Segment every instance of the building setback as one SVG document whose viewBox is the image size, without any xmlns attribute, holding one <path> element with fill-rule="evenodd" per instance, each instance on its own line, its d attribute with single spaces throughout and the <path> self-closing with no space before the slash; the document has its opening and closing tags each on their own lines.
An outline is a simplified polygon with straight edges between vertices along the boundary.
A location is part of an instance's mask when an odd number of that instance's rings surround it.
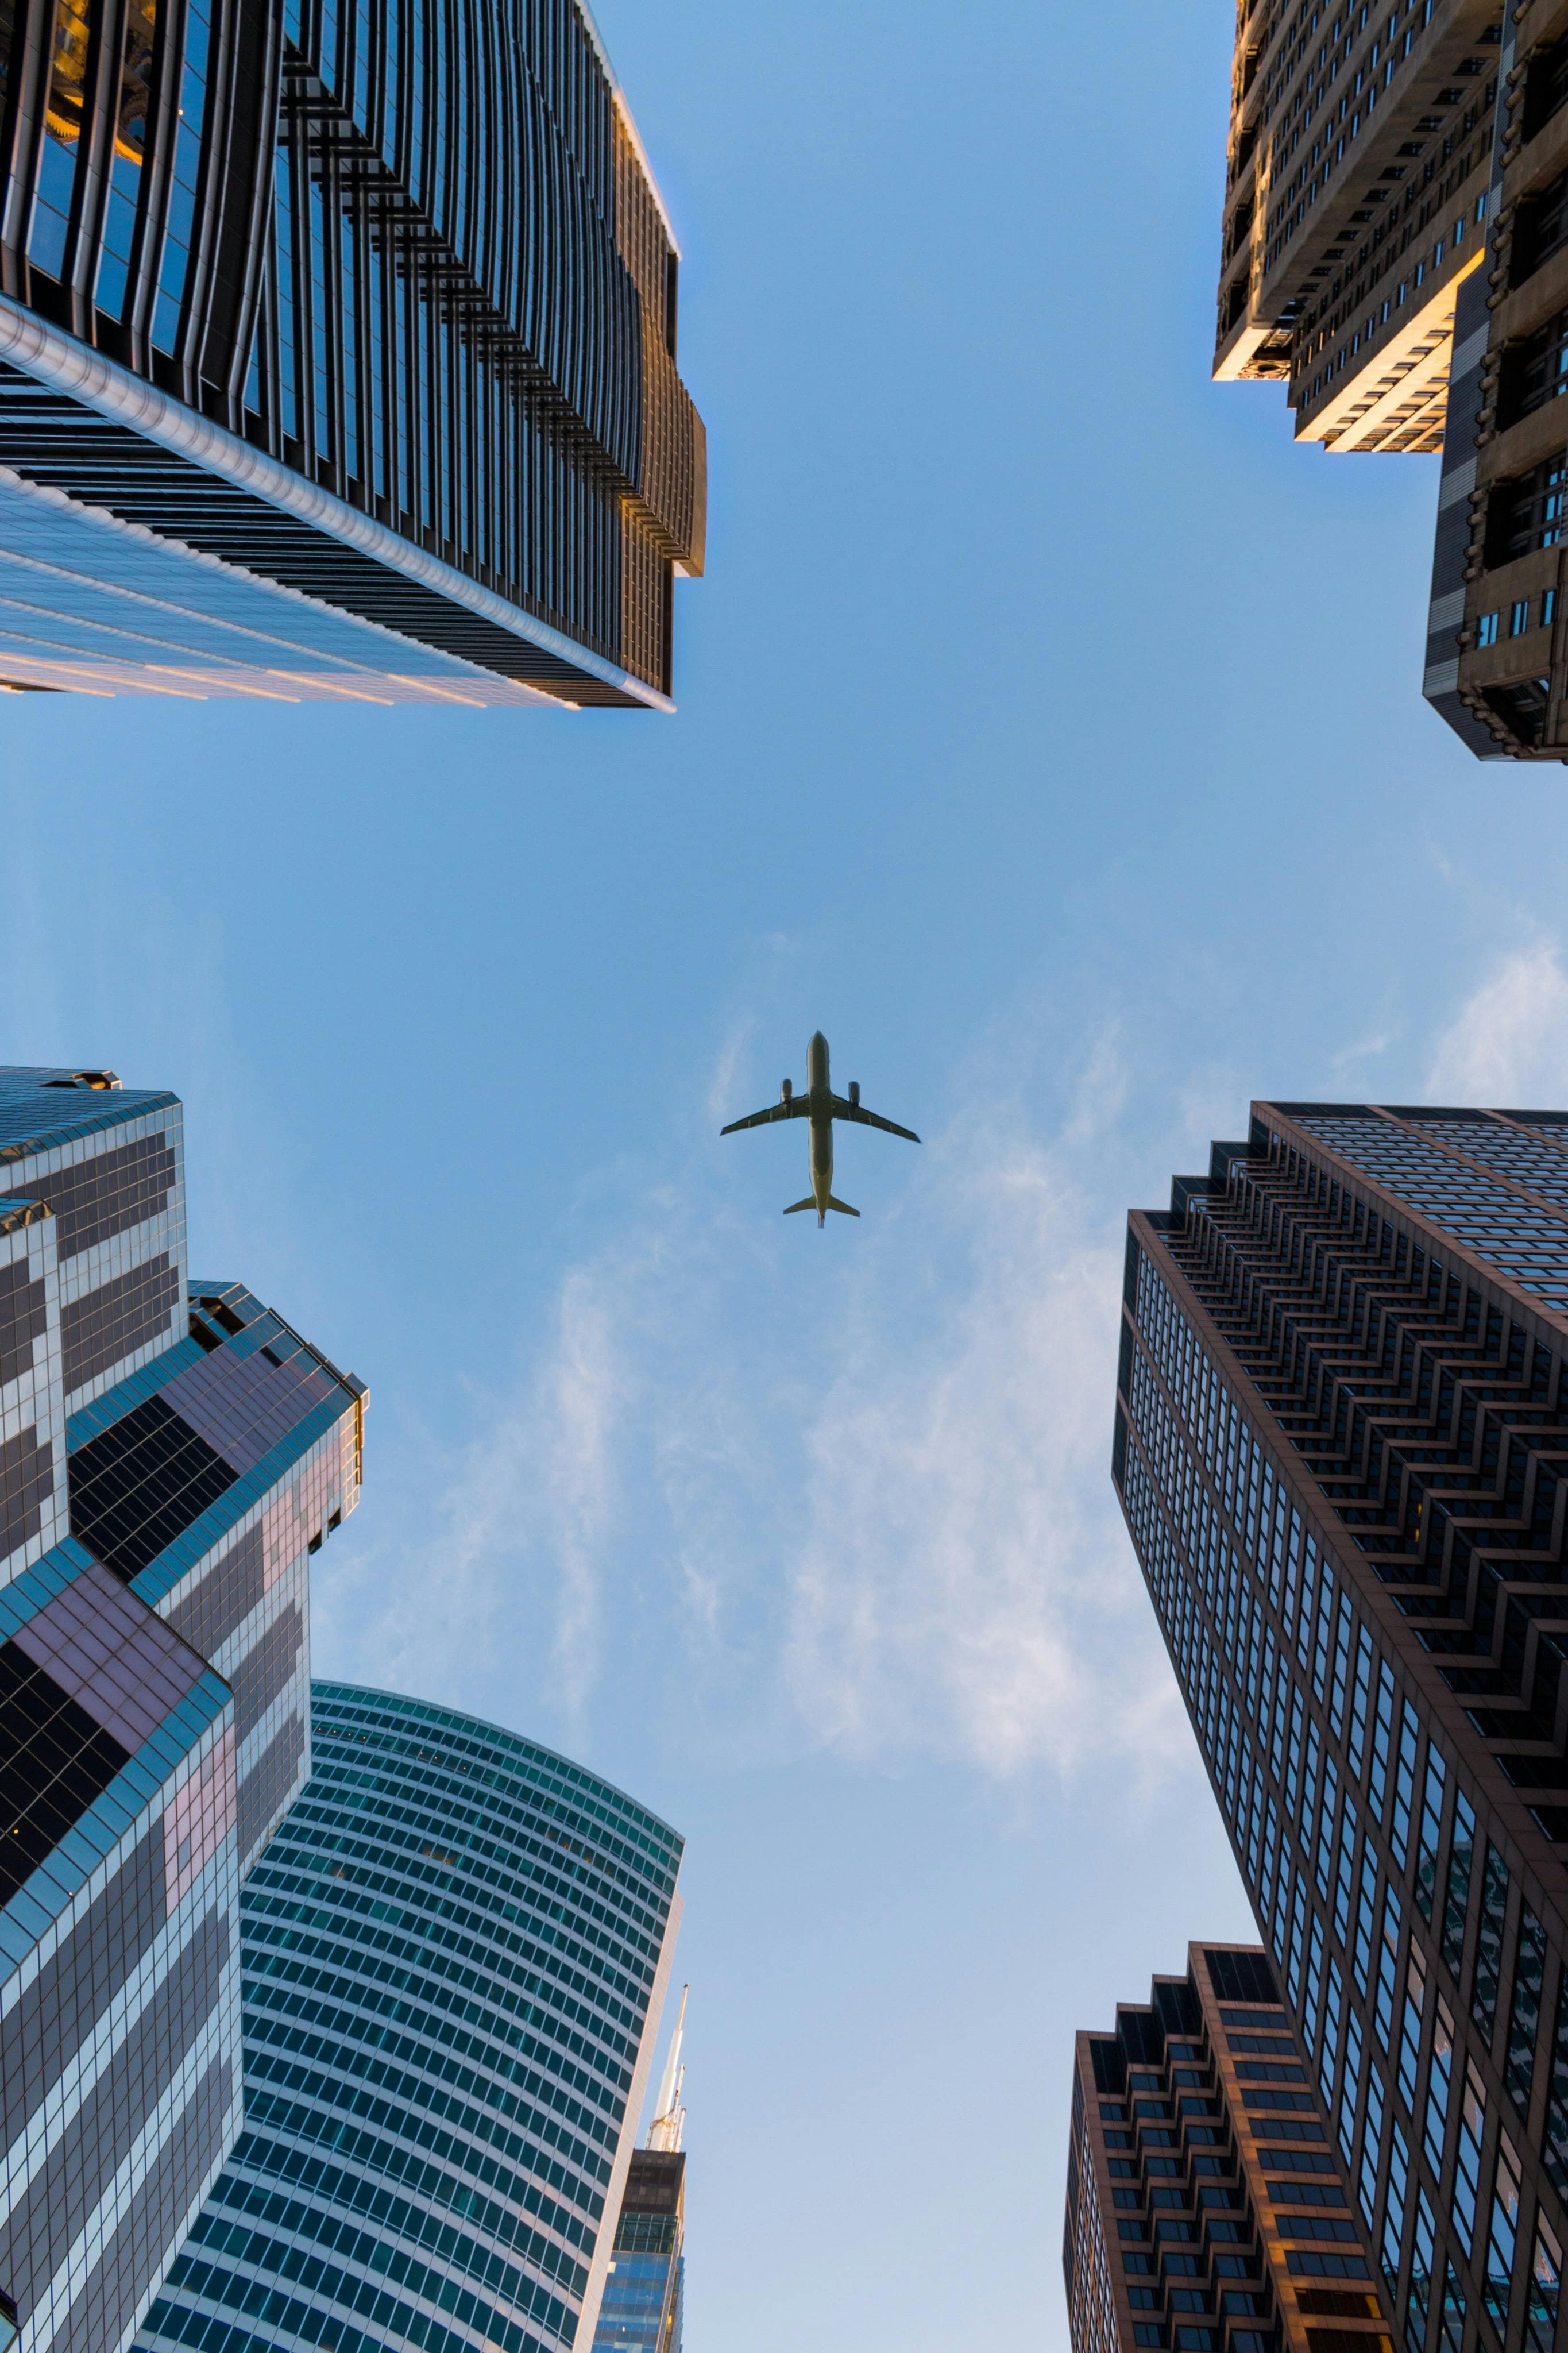
<svg viewBox="0 0 1568 2353">
<path fill-rule="evenodd" d="M 22 2353 L 113 2353 L 128 2341 L 239 2124 L 238 1889 L 246 1870 L 309 1768 L 306 1561 L 358 1496 L 363 1387 L 333 1369 L 240 1286 L 187 1279 L 181 1109 L 171 1093 L 121 1089 L 110 1072 L 0 1070 L 0 2295 L 16 2308 Z"/>
<path fill-rule="evenodd" d="M 1549 2353 L 1556 2328 L 1568 2186 L 1568 1926 L 1563 1893 L 1568 1823 L 1563 1580 L 1568 1433 L 1568 1121 L 1561 1114 L 1257 1103 L 1246 1142 L 1215 1145 L 1207 1175 L 1174 1180 L 1170 1211 L 1130 1218 L 1112 1473 L 1244 1879 L 1347 2169 L 1406 2353 L 1498 2346 Z"/>
<path fill-rule="evenodd" d="M 598 1778 L 521 1737 L 440 1707 L 334 1683 L 313 1686 L 314 1773 L 249 1880 L 242 1898 L 246 2126 L 137 2340 L 138 2353 L 195 2346 L 210 2353 L 330 2346 L 335 2353 L 562 2352 L 592 2343 L 626 2183 L 679 1916 L 679 1835 Z"/>
<path fill-rule="evenodd" d="M 586 8 L 570 0 L 21 0 L 0 17 L 0 685 L 115 692 L 669 708 L 673 576 L 702 569 L 706 477 L 703 430 L 676 369 L 678 250 L 630 116 Z"/>
<path fill-rule="evenodd" d="M 1298 437 L 1338 451 L 1431 451 L 1441 448 L 1457 301 L 1482 264 L 1504 9 L 1500 0 L 1238 0 L 1214 371 L 1216 379 L 1268 378 L 1284 382 Z"/>
<path fill-rule="evenodd" d="M 1191 1946 L 1185 1976 L 1154 1978 L 1147 2005 L 1118 2005 L 1114 2032 L 1077 2034 L 1063 2253 L 1073 2353 L 1131 2353 L 1139 2347 L 1193 2353 L 1390 2353 L 1372 2266 L 1266 1955 L 1257 1948 Z"/>
</svg>

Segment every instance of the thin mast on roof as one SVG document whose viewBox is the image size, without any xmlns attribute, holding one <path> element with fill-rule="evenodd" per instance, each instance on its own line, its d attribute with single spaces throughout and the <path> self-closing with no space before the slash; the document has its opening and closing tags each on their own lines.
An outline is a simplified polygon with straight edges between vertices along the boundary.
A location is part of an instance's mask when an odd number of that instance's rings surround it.
<svg viewBox="0 0 1568 2353">
<path fill-rule="evenodd" d="M 658 2092 L 656 2114 L 647 2135 L 647 2148 L 679 2153 L 681 2147 L 685 2112 L 680 2101 L 685 2070 L 680 2061 L 685 2014 L 689 1987 L 684 1986 L 676 2025 Z"/>
</svg>

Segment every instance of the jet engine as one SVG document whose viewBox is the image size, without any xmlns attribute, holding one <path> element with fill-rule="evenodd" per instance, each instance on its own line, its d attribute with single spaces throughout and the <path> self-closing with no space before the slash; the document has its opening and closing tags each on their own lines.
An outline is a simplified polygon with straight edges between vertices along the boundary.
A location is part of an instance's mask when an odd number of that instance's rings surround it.
<svg viewBox="0 0 1568 2353">
<path fill-rule="evenodd" d="M 858 1082 L 850 1082 L 848 1085 L 848 1099 L 851 1104 L 858 1107 L 860 1101 L 860 1085 Z"/>
<path fill-rule="evenodd" d="M 781 1102 L 787 1106 L 792 1102 L 793 1094 L 793 1082 L 786 1077 L 781 1083 Z"/>
</svg>

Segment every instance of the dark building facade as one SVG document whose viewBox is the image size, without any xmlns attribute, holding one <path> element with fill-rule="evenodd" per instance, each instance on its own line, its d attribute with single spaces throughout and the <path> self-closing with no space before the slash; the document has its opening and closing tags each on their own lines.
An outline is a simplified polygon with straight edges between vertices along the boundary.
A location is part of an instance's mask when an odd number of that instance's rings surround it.
<svg viewBox="0 0 1568 2353">
<path fill-rule="evenodd" d="M 1128 2353 L 1154 2347 L 1192 2353 L 1391 2353 L 1373 2264 L 1266 1954 L 1258 1948 L 1192 1946 L 1185 1976 L 1154 1978 L 1147 2005 L 1118 2005 L 1113 2033 L 1079 2032 L 1076 2044 L 1063 2254 L 1073 2353 Z"/>
<path fill-rule="evenodd" d="M 314 1771 L 247 1883 L 242 1901 L 246 2126 L 137 2340 L 138 2353 L 331 2348 L 333 2353 L 563 2352 L 593 2343 L 679 1920 L 679 1835 L 596 1777 L 527 1740 L 448 1710 L 367 1690 L 319 1682 L 313 1688 Z"/>
<path fill-rule="evenodd" d="M 1336 452 L 1427 452 L 1443 447 L 1447 392 L 1456 338 L 1456 304 L 1484 262 L 1505 8 L 1497 0 L 1238 0 L 1214 366 L 1218 380 L 1272 379 L 1283 385 L 1298 438 Z"/>
<path fill-rule="evenodd" d="M 678 251 L 631 119 L 586 8 L 570 0 L 18 0 L 0 14 L 0 675 L 13 684 L 183 693 L 668 707 L 673 577 L 701 569 L 706 499 L 703 430 L 675 368 Z"/>
<path fill-rule="evenodd" d="M 1479 754 L 1568 760 L 1568 649 L 1560 579 L 1568 493 L 1568 422 L 1555 405 L 1568 380 L 1568 11 L 1562 0 L 1530 0 L 1508 13 L 1501 58 L 1505 102 L 1492 160 L 1490 267 L 1461 293 L 1461 312 L 1440 489 L 1426 673 L 1426 696 L 1462 739 Z"/>
<path fill-rule="evenodd" d="M 15 2307 L 25 2353 L 114 2353 L 128 2342 L 240 2124 L 239 1884 L 309 1767 L 307 1561 L 358 1498 L 363 1394 L 237 1283 L 191 1282 L 186 1267 L 181 1105 L 166 1092 L 122 1089 L 110 1072 L 0 1071 L 0 2303 Z"/>
<path fill-rule="evenodd" d="M 1389 2309 L 1409 2353 L 1552 2347 L 1568 2210 L 1568 1929 L 1562 1877 L 1568 1851 L 1568 1684 L 1563 1683 L 1568 1325 L 1568 1124 L 1561 1114 L 1257 1103 L 1246 1141 L 1215 1145 L 1206 1175 L 1175 1179 L 1170 1210 L 1130 1219 L 1113 1478 L 1244 1878 L 1373 2249 Z"/>
</svg>

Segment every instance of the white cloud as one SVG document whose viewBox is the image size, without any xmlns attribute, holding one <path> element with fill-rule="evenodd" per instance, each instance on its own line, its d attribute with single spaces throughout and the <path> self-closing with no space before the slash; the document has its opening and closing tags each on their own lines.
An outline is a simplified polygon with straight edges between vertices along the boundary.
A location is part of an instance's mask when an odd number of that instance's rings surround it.
<svg viewBox="0 0 1568 2353">
<path fill-rule="evenodd" d="M 1497 1107 L 1557 1108 L 1568 1104 L 1568 980 L 1558 943 L 1543 937 L 1507 953 L 1493 965 L 1437 1040 L 1427 1078 L 1426 1095 L 1435 1102 Z"/>
<path fill-rule="evenodd" d="M 542 1710 L 581 1742 L 590 1711 L 679 1707 L 684 1732 L 737 1757 L 829 1747 L 867 1760 L 946 1755 L 1000 1777 L 1119 1754 L 1152 1772 L 1191 1752 L 1184 1717 L 1110 1485 L 1110 1459 L 1125 1203 L 1137 1190 L 1118 1124 L 1127 1073 L 1114 1030 L 1093 1046 L 1045 1140 L 1012 1108 L 966 1109 L 916 1162 L 889 1162 L 879 1205 L 863 1224 L 820 1239 L 798 1219 L 761 1227 L 727 1199 L 730 1165 L 707 1155 L 637 1203 L 621 1236 L 563 1277 L 549 1336 L 511 1399 L 480 1410 L 481 1433 L 450 1478 L 439 1534 L 325 1584 L 320 1623 L 335 1669 L 399 1681 L 537 1725 Z M 726 1047 L 724 1103 L 750 1097 L 741 1035 Z"/>
</svg>

